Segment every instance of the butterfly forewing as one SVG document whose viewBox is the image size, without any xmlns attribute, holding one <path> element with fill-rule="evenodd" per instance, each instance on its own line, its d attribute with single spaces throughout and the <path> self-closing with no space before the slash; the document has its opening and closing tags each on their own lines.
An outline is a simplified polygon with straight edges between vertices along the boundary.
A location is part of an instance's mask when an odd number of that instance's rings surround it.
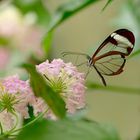
<svg viewBox="0 0 140 140">
<path fill-rule="evenodd" d="M 126 60 L 125 61 L 125 57 L 129 55 L 133 49 L 135 40 L 132 32 L 126 29 L 122 29 L 118 30 L 113 33 L 108 37 L 105 40 L 99 47 L 95 53 L 94 53 L 92 57 L 93 65 L 95 65 L 95 66 L 100 73 L 106 75 L 110 76 L 120 74 L 123 70 L 124 65 Z"/>
<path fill-rule="evenodd" d="M 126 29 L 120 29 L 114 32 L 108 37 L 106 38 L 102 44 L 101 44 L 92 57 L 93 60 L 97 55 L 99 56 L 100 54 L 105 52 L 106 49 L 108 52 L 111 51 L 118 51 L 119 53 L 125 55 L 123 56 L 128 56 L 131 52 L 132 51 L 134 46 L 135 40 L 134 36 L 132 32 Z"/>
<path fill-rule="evenodd" d="M 120 32 L 116 33 L 117 32 L 111 34 L 111 38 L 115 39 L 117 43 L 116 46 L 116 51 L 117 49 L 120 53 L 121 52 L 126 56 L 128 56 L 131 52 L 133 49 L 134 45 L 133 38 L 130 36 L 128 36 L 130 38 L 127 38 L 127 36 L 126 37 L 122 35 L 124 34 L 117 34 Z M 130 35 L 131 35 L 131 32 L 129 31 L 125 31 L 126 32 L 126 36 L 127 34 Z M 122 31 L 124 32 L 124 30 Z"/>
<path fill-rule="evenodd" d="M 71 62 L 77 66 L 80 66 L 84 64 L 87 64 L 87 59 L 88 59 L 91 57 L 89 56 L 88 55 L 84 53 L 72 52 L 63 52 L 62 54 L 63 58 L 64 56 L 66 60 L 70 60 Z"/>
</svg>

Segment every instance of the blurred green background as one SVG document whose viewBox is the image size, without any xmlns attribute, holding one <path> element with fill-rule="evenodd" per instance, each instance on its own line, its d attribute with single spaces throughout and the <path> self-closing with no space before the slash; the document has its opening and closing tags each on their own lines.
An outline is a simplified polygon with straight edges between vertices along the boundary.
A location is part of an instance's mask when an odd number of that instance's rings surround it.
<svg viewBox="0 0 140 140">
<path fill-rule="evenodd" d="M 102 9 L 106 3 L 106 1 L 102 0 L 82 10 L 67 20 L 62 24 L 57 27 L 53 33 L 53 38 L 52 42 L 51 55 L 52 58 L 62 58 L 61 53 L 65 51 L 85 52 L 91 55 L 97 48 L 104 39 L 111 33 L 115 30 L 121 28 L 127 28 L 134 32 L 136 39 L 136 45 L 133 51 L 136 51 L 140 49 L 139 37 L 140 33 L 140 8 L 139 10 L 140 2 L 137 0 L 113 0 L 103 12 Z M 139 88 L 140 78 L 140 66 L 139 55 L 129 59 L 126 64 L 123 73 L 119 75 L 111 77 L 105 77 L 109 86 L 112 85 L 120 87 L 124 87 L 129 88 L 124 92 L 120 89 L 119 93 L 116 89 L 111 91 L 98 88 L 88 89 L 86 94 L 87 100 L 87 117 L 88 117 L 97 121 L 111 124 L 116 127 L 121 136 L 123 140 L 135 140 L 140 131 L 140 92 Z M 23 71 L 19 70 L 16 66 L 22 62 L 28 61 L 33 62 L 41 62 L 40 58 L 44 59 L 42 50 L 40 50 L 41 46 L 41 42 L 42 38 L 48 27 L 46 17 L 42 17 L 41 23 L 38 23 L 36 16 L 32 10 L 27 14 L 25 14 L 25 10 L 22 14 L 21 11 L 13 5 L 9 4 L 9 1 L 5 2 L 3 1 L 0 8 L 1 12 L 0 13 L 0 36 L 1 44 L 0 51 L 8 52 L 6 57 L 5 55 L 6 62 L 2 65 L 1 70 L 1 76 L 3 77 L 7 75 L 14 74 L 17 72 L 22 75 Z M 48 9 L 49 12 L 53 14 L 57 7 L 62 4 L 69 1 L 67 0 L 44 0 L 43 3 Z M 87 80 L 96 83 L 102 84 L 96 72 L 93 70 L 89 75 Z M 131 87 L 132 92 L 127 92 Z M 29 58 L 34 55 L 36 59 L 33 59 L 34 57 Z M 7 31 L 8 35 L 3 34 Z M 9 30 L 11 31 L 9 34 Z"/>
</svg>

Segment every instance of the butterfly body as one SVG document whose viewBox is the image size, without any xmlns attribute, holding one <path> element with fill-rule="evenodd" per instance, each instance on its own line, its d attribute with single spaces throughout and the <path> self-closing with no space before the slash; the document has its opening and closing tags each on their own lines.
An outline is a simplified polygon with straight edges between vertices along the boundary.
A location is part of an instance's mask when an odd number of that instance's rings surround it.
<svg viewBox="0 0 140 140">
<path fill-rule="evenodd" d="M 123 69 L 126 61 L 126 57 L 129 56 L 133 49 L 135 42 L 135 38 L 133 33 L 127 29 L 119 29 L 109 35 L 98 48 L 92 56 L 91 58 L 89 55 L 82 53 L 72 53 L 71 51 L 71 54 L 85 55 L 88 59 L 88 66 L 90 67 L 94 67 L 96 71 L 101 78 L 104 85 L 106 86 L 106 83 L 104 78 L 103 75 L 112 76 L 117 75 L 123 72 Z M 65 54 L 63 55 L 66 55 L 66 51 Z"/>
</svg>

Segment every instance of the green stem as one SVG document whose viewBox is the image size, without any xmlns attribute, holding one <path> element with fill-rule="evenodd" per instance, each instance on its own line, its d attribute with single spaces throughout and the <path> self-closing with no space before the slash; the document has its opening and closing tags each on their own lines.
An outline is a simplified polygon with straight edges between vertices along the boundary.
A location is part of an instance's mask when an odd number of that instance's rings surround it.
<svg viewBox="0 0 140 140">
<path fill-rule="evenodd" d="M 140 49 L 139 49 L 133 53 L 129 56 L 129 59 L 134 57 L 140 54 Z"/>
<path fill-rule="evenodd" d="M 49 109 L 50 108 L 47 109 L 42 113 L 39 115 L 33 120 L 27 124 L 20 128 L 13 131 L 12 133 L 14 133 L 21 130 L 22 129 L 27 127 L 32 124 L 40 118 L 44 116 L 45 112 L 46 114 L 47 112 Z"/>
<path fill-rule="evenodd" d="M 3 128 L 1 122 L 0 123 L 0 128 L 1 136 L 3 133 Z"/>
<path fill-rule="evenodd" d="M 140 95 L 140 88 L 133 88 L 118 86 L 109 86 L 105 87 L 99 84 L 93 83 L 94 82 L 89 82 L 88 81 L 87 86 L 89 89 L 100 90 L 109 91 L 121 93 L 128 93 L 126 94 L 130 93 L 129 94 L 131 93 Z"/>
</svg>

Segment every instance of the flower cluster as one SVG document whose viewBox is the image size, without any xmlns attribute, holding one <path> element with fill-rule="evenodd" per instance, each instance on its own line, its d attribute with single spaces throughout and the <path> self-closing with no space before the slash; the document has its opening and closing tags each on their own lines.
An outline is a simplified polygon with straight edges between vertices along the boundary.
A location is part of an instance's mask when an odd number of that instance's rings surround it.
<svg viewBox="0 0 140 140">
<path fill-rule="evenodd" d="M 72 65 L 72 63 L 64 63 L 63 60 L 59 59 L 54 59 L 50 64 L 48 60 L 45 62 L 41 63 L 41 64 L 36 66 L 38 71 L 44 76 L 48 84 L 55 90 L 59 91 L 60 95 L 62 96 L 66 103 L 66 107 L 69 113 L 74 113 L 76 110 L 77 109 L 83 108 L 85 105 L 85 92 L 84 79 L 84 75 L 83 73 L 79 73 L 75 66 Z"/>
<path fill-rule="evenodd" d="M 53 119 L 55 117 L 54 115 L 42 98 L 36 97 L 34 95 L 29 83 L 29 80 L 25 81 L 18 79 L 20 78 L 16 75 L 3 79 L 5 80 L 1 80 L 0 89 L 0 122 L 3 126 L 7 126 L 9 127 L 5 129 L 11 129 L 13 125 L 15 120 L 12 115 L 18 114 L 17 115 L 22 117 L 23 118 L 28 118 L 29 116 L 28 111 L 28 107 L 29 105 L 33 107 L 34 115 L 36 116 L 40 113 L 45 112 L 46 108 L 48 111 L 45 115 L 45 117 Z M 47 84 L 52 88 L 58 92 L 59 92 L 61 96 L 64 100 L 66 104 L 66 108 L 68 113 L 73 113 L 78 109 L 82 109 L 85 105 L 85 93 L 84 78 L 84 74 L 79 72 L 78 71 L 75 66 L 72 65 L 72 63 L 64 63 L 63 60 L 59 59 L 54 59 L 50 64 L 48 60 L 36 66 L 38 72 L 42 74 L 46 80 Z M 4 120 L 6 119 L 7 121 Z"/>
<path fill-rule="evenodd" d="M 15 101 L 13 102 L 15 102 L 12 107 L 13 107 L 13 110 L 15 110 L 21 114 L 24 118 L 28 118 L 28 110 L 27 106 L 33 104 L 35 101 L 35 97 L 29 85 L 29 82 L 27 81 L 20 80 L 18 76 L 16 75 L 9 77 L 3 80 L 2 83 L 3 86 L 5 90 L 3 94 L 3 95 L 8 94 L 10 95 L 8 96 L 13 96 L 15 97 Z"/>
<path fill-rule="evenodd" d="M 18 76 L 16 75 L 8 77 L 1 81 L 0 88 L 0 122 L 5 129 L 10 129 L 13 127 L 15 120 L 14 115 L 19 116 L 19 115 L 23 118 L 27 118 L 29 117 L 28 110 L 28 105 L 36 104 L 35 103 L 35 97 L 29 85 L 29 82 L 20 80 Z"/>
</svg>

